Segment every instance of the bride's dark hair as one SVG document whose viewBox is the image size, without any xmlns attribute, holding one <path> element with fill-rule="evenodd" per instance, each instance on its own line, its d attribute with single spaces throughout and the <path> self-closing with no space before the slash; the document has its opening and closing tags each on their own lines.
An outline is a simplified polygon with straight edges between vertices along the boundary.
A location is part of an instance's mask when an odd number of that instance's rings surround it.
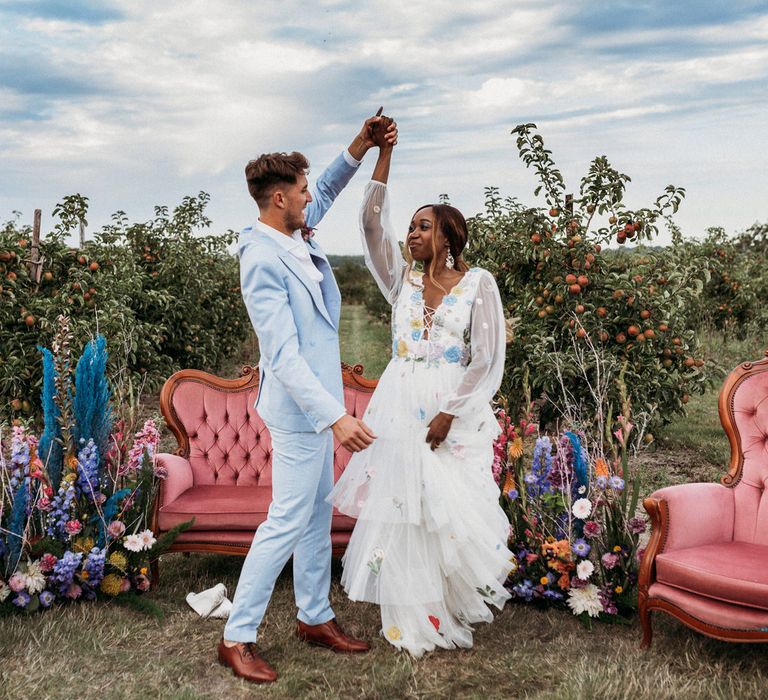
<svg viewBox="0 0 768 700">
<path fill-rule="evenodd" d="M 414 214 L 423 209 L 430 208 L 433 213 L 435 230 L 441 231 L 447 241 L 450 252 L 454 259 L 454 269 L 465 272 L 470 268 L 463 258 L 462 253 L 467 244 L 468 232 L 466 221 L 462 213 L 456 208 L 447 204 L 428 204 L 418 207 Z M 432 259 L 426 272 L 433 283 L 443 291 L 448 292 L 433 278 L 433 267 L 436 262 L 438 253 L 434 234 L 431 239 L 432 251 Z M 410 264 L 410 255 L 406 246 Z"/>
</svg>

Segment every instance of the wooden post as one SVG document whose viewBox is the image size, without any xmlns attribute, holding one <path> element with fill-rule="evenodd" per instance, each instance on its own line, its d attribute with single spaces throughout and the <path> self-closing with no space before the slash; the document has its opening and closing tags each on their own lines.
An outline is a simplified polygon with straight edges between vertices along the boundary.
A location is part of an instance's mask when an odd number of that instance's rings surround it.
<svg viewBox="0 0 768 700">
<path fill-rule="evenodd" d="M 85 228 L 83 220 L 81 219 L 79 223 L 79 227 L 80 241 L 79 246 L 80 248 L 84 247 L 85 241 Z"/>
<path fill-rule="evenodd" d="M 29 265 L 30 273 L 35 283 L 39 284 L 42 272 L 42 263 L 40 259 L 40 254 L 39 250 L 40 242 L 41 218 L 41 209 L 35 209 L 34 214 L 31 249 L 31 253 Z"/>
<path fill-rule="evenodd" d="M 572 216 L 574 208 L 573 194 L 565 194 L 565 208 Z"/>
</svg>

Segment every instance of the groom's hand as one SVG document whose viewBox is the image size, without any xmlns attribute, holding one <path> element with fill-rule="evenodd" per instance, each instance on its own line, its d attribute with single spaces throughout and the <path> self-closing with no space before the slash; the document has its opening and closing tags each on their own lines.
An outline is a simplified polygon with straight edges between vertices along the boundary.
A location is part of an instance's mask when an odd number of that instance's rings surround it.
<svg viewBox="0 0 768 700">
<path fill-rule="evenodd" d="M 347 414 L 334 423 L 331 427 L 335 437 L 341 445 L 352 452 L 358 452 L 367 448 L 375 440 L 376 436 L 364 422 Z"/>
<path fill-rule="evenodd" d="M 391 118 L 384 116 L 380 116 L 381 112 L 381 107 L 379 113 L 365 121 L 360 131 L 348 148 L 350 155 L 357 160 L 362 160 L 366 152 L 373 146 L 378 145 L 374 135 L 374 130 L 383 130 L 385 141 L 390 147 L 396 144 L 398 135 L 396 123 Z"/>
<path fill-rule="evenodd" d="M 430 448 L 434 451 L 446 438 L 450 430 L 454 416 L 443 412 L 440 412 L 430 421 L 426 438 L 426 442 L 430 444 Z"/>
</svg>

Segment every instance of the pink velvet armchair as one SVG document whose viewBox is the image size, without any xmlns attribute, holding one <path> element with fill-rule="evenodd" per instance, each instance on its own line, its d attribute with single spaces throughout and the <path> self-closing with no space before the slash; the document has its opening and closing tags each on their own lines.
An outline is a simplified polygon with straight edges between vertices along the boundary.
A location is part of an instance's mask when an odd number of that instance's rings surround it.
<svg viewBox="0 0 768 700">
<path fill-rule="evenodd" d="M 663 488 L 644 500 L 644 506 L 652 520 L 652 535 L 641 565 L 639 580 L 639 605 L 644 647 L 651 645 L 651 611 L 663 611 L 703 634 L 726 641 L 768 642 L 768 359 L 753 363 L 744 363 L 735 369 L 725 381 L 719 399 L 720 420 L 730 440 L 731 458 L 729 470 L 719 483 L 693 483 Z"/>
<path fill-rule="evenodd" d="M 194 517 L 194 525 L 178 536 L 169 551 L 206 552 L 246 555 L 257 527 L 265 520 L 271 500 L 271 440 L 268 430 L 253 406 L 258 388 L 258 370 L 246 366 L 240 379 L 228 380 L 197 370 L 183 370 L 172 375 L 164 385 L 160 396 L 161 412 L 179 444 L 175 454 L 157 454 L 157 464 L 168 472 L 154 505 L 152 528 L 156 534 L 161 534 Z M 349 414 L 362 418 L 377 382 L 363 377 L 362 366 L 342 365 L 345 405 Z M 343 554 L 356 521 L 334 510 L 331 533 L 334 556 Z M 352 454 L 337 443 L 335 447 L 334 476 L 338 480 Z"/>
</svg>

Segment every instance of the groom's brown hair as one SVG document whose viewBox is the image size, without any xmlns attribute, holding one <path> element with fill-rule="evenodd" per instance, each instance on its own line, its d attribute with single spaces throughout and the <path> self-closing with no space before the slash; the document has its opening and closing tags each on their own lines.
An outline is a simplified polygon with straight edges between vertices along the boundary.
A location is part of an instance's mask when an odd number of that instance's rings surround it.
<svg viewBox="0 0 768 700">
<path fill-rule="evenodd" d="M 282 152 L 263 154 L 256 159 L 249 161 L 245 168 L 245 173 L 249 192 L 261 209 L 267 204 L 276 187 L 282 184 L 296 184 L 298 175 L 305 174 L 310 164 L 303 154 L 295 151 L 289 154 Z"/>
</svg>

